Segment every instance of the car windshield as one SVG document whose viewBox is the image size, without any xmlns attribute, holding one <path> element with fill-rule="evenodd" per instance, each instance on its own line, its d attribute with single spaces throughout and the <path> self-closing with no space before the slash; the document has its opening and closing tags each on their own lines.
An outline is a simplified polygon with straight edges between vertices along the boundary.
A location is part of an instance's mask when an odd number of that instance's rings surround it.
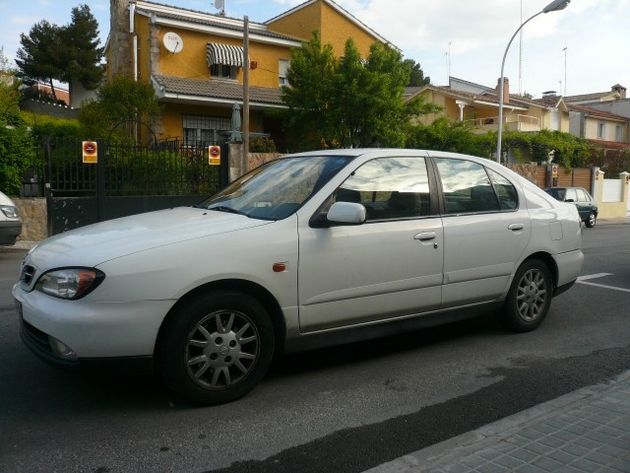
<svg viewBox="0 0 630 473">
<path fill-rule="evenodd" d="M 349 156 L 311 156 L 279 159 L 266 164 L 239 178 L 222 191 L 196 206 L 206 209 L 239 214 L 252 218 L 271 220 L 277 220 L 285 218 L 297 211 L 303 204 L 353 158 Z"/>
<path fill-rule="evenodd" d="M 556 199 L 562 201 L 564 201 L 566 192 L 566 189 L 562 188 L 548 188 L 550 189 L 546 189 L 546 192 Z"/>
</svg>

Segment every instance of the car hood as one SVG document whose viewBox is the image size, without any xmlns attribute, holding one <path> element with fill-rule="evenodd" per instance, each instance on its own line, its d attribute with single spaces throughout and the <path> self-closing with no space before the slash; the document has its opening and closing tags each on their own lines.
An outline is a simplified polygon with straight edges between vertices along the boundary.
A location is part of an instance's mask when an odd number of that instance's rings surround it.
<svg viewBox="0 0 630 473">
<path fill-rule="evenodd" d="M 67 266 L 81 266 L 92 267 L 109 260 L 141 251 L 171 244 L 268 224 L 272 221 L 254 219 L 241 215 L 188 207 L 179 207 L 171 209 L 139 214 L 86 226 L 57 235 L 40 243 L 27 257 L 30 263 L 41 270 Z"/>
</svg>

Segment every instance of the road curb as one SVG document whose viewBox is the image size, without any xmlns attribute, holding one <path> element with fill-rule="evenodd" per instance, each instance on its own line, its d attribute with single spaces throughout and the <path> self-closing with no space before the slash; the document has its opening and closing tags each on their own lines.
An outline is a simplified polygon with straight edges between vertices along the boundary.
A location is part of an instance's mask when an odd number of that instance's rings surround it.
<svg viewBox="0 0 630 473">
<path fill-rule="evenodd" d="M 567 411 L 583 402 L 608 390 L 615 385 L 630 380 L 630 369 L 614 378 L 596 385 L 585 387 L 502 419 L 470 432 L 465 433 L 442 442 L 406 455 L 368 470 L 363 473 L 421 473 L 435 471 L 436 465 L 452 459 L 463 458 L 475 452 L 497 444 L 498 437 L 507 438 L 513 435 L 526 425 L 536 420 L 541 419 L 556 413 L 560 410 Z"/>
</svg>

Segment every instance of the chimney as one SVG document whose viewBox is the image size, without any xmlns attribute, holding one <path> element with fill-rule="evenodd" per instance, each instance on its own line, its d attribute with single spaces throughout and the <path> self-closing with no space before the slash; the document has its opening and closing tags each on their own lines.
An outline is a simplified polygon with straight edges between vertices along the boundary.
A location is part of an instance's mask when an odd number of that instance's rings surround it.
<svg viewBox="0 0 630 473">
<path fill-rule="evenodd" d="M 504 77 L 503 84 L 503 103 L 508 105 L 509 101 L 509 93 L 510 95 L 509 86 L 509 79 L 506 77 Z M 500 89 L 501 79 L 499 78 L 497 82 L 496 92 L 498 98 Z"/>
<path fill-rule="evenodd" d="M 110 33 L 109 37 L 110 43 L 110 61 L 108 68 L 112 75 L 125 74 L 131 74 L 132 64 L 131 57 L 129 5 L 131 0 L 110 0 Z"/>
<path fill-rule="evenodd" d="M 616 84 L 612 86 L 611 89 L 614 92 L 618 92 L 620 96 L 620 99 L 625 99 L 626 97 L 626 88 L 620 84 Z"/>
</svg>

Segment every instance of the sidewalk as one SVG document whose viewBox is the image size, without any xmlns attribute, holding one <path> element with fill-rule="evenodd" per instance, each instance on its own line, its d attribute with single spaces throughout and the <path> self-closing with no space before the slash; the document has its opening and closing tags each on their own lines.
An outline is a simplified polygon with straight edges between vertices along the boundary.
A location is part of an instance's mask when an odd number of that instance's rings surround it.
<svg viewBox="0 0 630 473">
<path fill-rule="evenodd" d="M 530 473 L 560 472 L 565 473 L 630 473 L 630 369 L 610 382 L 583 388 L 478 429 L 370 469 L 367 473 L 470 473 L 474 472 L 493 473 L 511 472 Z"/>
</svg>

